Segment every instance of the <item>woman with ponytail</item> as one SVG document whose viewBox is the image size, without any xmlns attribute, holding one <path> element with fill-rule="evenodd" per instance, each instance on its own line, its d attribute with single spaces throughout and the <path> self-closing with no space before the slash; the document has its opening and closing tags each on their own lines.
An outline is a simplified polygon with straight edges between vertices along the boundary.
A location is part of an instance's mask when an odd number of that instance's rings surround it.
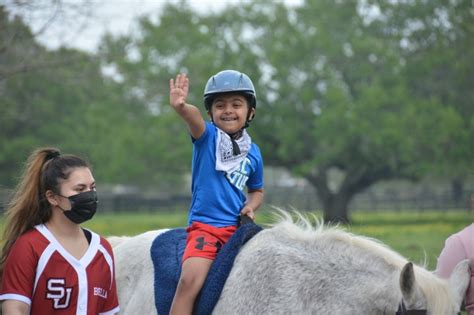
<svg viewBox="0 0 474 315">
<path fill-rule="evenodd" d="M 119 310 L 114 271 L 114 262 L 111 246 L 104 238 L 89 230 L 82 228 L 79 224 L 92 218 L 95 213 L 98 201 L 96 193 L 95 182 L 89 166 L 83 159 L 72 155 L 61 155 L 59 150 L 52 148 L 42 148 L 33 152 L 29 158 L 23 175 L 6 210 L 6 218 L 0 262 L 0 298 L 3 315 L 16 314 L 92 314 L 116 314 Z"/>
</svg>

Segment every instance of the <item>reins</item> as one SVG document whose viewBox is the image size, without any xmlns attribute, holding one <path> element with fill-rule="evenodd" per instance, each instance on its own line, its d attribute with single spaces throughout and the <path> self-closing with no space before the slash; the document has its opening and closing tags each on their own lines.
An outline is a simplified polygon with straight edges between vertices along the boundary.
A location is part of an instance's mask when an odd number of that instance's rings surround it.
<svg viewBox="0 0 474 315">
<path fill-rule="evenodd" d="M 423 309 L 417 310 L 407 310 L 403 300 L 402 300 L 399 305 L 396 315 L 427 315 L 427 310 Z M 458 312 L 457 315 L 459 315 L 462 313 Z"/>
<path fill-rule="evenodd" d="M 396 315 L 427 315 L 427 311 L 426 309 L 414 310 L 407 310 L 403 300 L 402 300 L 399 305 Z"/>
</svg>

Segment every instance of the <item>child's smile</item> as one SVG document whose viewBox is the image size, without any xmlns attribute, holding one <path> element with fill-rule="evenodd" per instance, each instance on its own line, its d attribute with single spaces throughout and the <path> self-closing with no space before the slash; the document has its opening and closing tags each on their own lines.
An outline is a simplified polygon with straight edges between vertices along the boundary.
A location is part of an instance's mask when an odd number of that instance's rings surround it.
<svg viewBox="0 0 474 315">
<path fill-rule="evenodd" d="M 228 134 L 232 134 L 238 131 L 244 127 L 248 117 L 249 107 L 246 99 L 244 96 L 237 94 L 224 94 L 217 97 L 214 101 L 211 108 L 211 117 L 216 126 Z"/>
</svg>

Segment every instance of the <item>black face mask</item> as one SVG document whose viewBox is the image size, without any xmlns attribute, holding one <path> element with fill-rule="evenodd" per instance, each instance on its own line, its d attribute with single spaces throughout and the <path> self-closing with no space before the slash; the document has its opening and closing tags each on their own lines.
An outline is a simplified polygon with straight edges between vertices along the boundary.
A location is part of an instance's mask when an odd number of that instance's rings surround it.
<svg viewBox="0 0 474 315">
<path fill-rule="evenodd" d="M 68 197 L 64 198 L 68 198 L 71 204 L 71 209 L 69 210 L 62 209 L 65 216 L 70 219 L 73 223 L 79 224 L 91 219 L 96 212 L 98 201 L 97 194 L 95 190 L 84 192 Z"/>
</svg>

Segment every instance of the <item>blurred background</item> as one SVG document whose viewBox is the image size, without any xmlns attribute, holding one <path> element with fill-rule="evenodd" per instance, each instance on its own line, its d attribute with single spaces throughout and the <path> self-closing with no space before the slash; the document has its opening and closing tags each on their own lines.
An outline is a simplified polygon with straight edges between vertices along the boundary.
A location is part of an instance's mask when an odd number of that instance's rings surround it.
<svg viewBox="0 0 474 315">
<path fill-rule="evenodd" d="M 262 150 L 265 164 L 266 196 L 264 208 L 275 206 L 303 211 L 319 211 L 328 222 L 350 222 L 357 212 L 474 212 L 474 6 L 471 0 L 394 1 L 390 0 L 234 1 L 94 0 L 0 0 L 0 207 L 4 209 L 28 155 L 37 147 L 50 146 L 85 157 L 92 163 L 100 198 L 102 212 L 169 211 L 187 212 L 190 199 L 191 142 L 184 124 L 168 104 L 169 79 L 181 72 L 187 72 L 191 81 L 189 102 L 203 109 L 203 90 L 208 78 L 222 69 L 235 69 L 248 73 L 257 89 L 257 114 L 248 131 Z"/>
</svg>

